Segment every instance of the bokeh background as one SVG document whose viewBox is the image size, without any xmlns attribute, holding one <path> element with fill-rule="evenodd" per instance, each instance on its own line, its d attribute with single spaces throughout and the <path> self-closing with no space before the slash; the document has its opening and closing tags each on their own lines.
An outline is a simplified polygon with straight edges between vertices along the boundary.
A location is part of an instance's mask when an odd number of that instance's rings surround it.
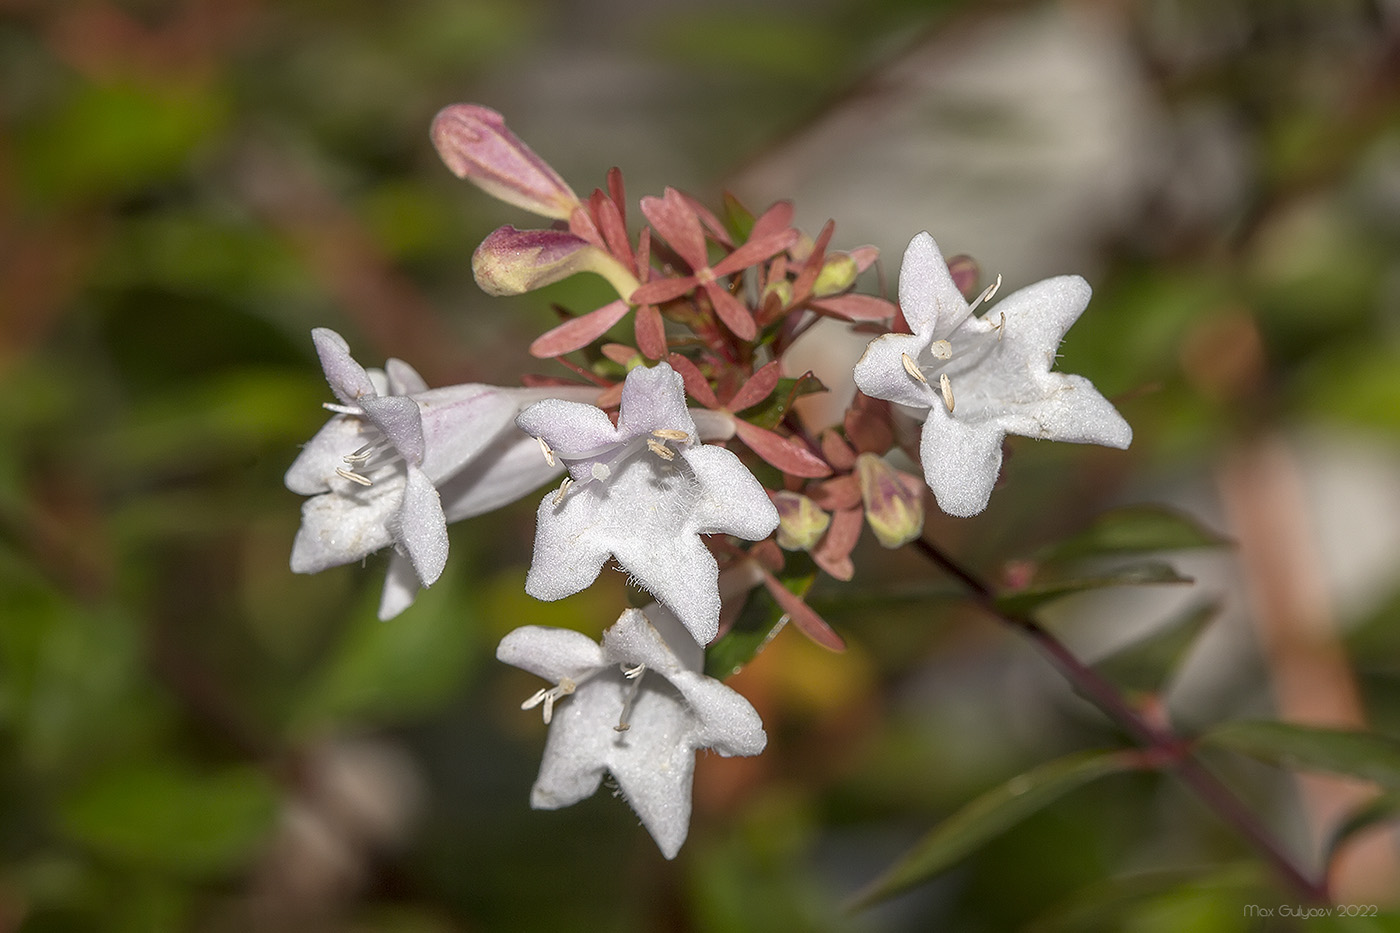
<svg viewBox="0 0 1400 933">
<path fill-rule="evenodd" d="M 792 197 L 808 231 L 834 217 L 837 246 L 879 245 L 887 258 L 869 288 L 892 288 L 902 246 L 921 229 L 1015 286 L 1071 270 L 1089 278 L 1096 297 L 1062 349 L 1061 368 L 1090 376 L 1136 428 L 1129 453 L 1017 441 L 990 510 L 972 521 L 930 517 L 928 534 L 993 578 L 1017 575 L 1042 548 L 1115 504 L 1165 502 L 1234 539 L 1234 547 L 1171 555 L 1196 586 L 1114 591 L 1057 604 L 1051 626 L 1090 659 L 1187 615 L 1212 620 L 1163 680 L 1162 702 L 1185 731 L 1257 715 L 1400 733 L 1400 5 L 1388 0 L 1231 0 L 635 2 L 631 0 L 5 0 L 0 3 L 0 889 L 0 930 L 768 930 L 1255 929 L 1244 905 L 1289 903 L 1245 847 L 1167 777 L 1116 777 L 1065 797 L 924 888 L 857 915 L 840 906 L 931 826 L 981 791 L 1053 756 L 1123 741 L 1010 632 L 946 598 L 929 566 L 864 542 L 852 584 L 821 583 L 811 598 L 851 645 L 836 657 L 786 631 L 733 682 L 763 713 L 771 746 L 758 760 L 701 759 L 690 842 L 668 864 L 624 804 L 605 793 L 561 813 L 527 808 L 544 728 L 518 705 L 537 685 L 492 658 L 502 634 L 530 622 L 601 631 L 627 599 L 617 574 L 561 604 L 536 604 L 521 591 L 533 533 L 529 500 L 454 528 L 446 577 L 392 624 L 373 619 L 385 559 L 297 578 L 286 567 L 300 503 L 280 479 L 330 400 L 308 337 L 314 325 L 339 329 L 368 366 L 397 355 L 436 384 L 557 372 L 524 350 L 554 319 L 549 302 L 591 309 L 602 293 L 586 281 L 515 299 L 487 299 L 470 278 L 470 251 L 494 226 L 528 220 L 450 176 L 426 133 L 435 110 L 458 100 L 492 105 L 581 192 L 620 165 L 634 198 L 674 184 L 712 201 L 727 186 L 754 206 Z M 1212 762 L 1306 865 L 1366 788 L 1224 758 Z M 1400 892 L 1393 835 L 1376 832 L 1337 871 L 1339 901 L 1382 904 Z M 834 387 L 862 344 L 832 327 L 802 350 Z M 1376 921 L 1318 921 L 1308 929 L 1371 929 Z"/>
</svg>

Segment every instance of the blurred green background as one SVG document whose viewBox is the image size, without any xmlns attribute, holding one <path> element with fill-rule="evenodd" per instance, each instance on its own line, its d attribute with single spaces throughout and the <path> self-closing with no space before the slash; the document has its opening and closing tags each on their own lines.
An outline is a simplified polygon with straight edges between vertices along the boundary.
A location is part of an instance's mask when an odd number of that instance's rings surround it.
<svg viewBox="0 0 1400 933">
<path fill-rule="evenodd" d="M 1086 656 L 1101 655 L 1197 605 L 1224 608 L 1163 696 L 1187 730 L 1238 716 L 1284 715 L 1400 733 L 1400 11 L 1388 0 L 1105 0 L 1077 3 L 848 0 L 692 3 L 621 0 L 286 0 L 6 0 L 0 4 L 0 692 L 0 930 L 761 930 L 1257 929 L 1243 905 L 1289 903 L 1236 840 L 1169 778 L 1114 776 L 1035 815 L 930 885 L 858 915 L 839 907 L 933 824 L 979 792 L 1053 756 L 1122 741 L 1016 638 L 947 599 L 929 567 L 863 541 L 853 584 L 821 583 L 812 598 L 852 646 L 835 657 L 785 631 L 734 683 L 763 713 L 771 744 L 761 759 L 700 761 L 691 838 L 675 863 L 664 861 L 625 805 L 606 794 L 556 814 L 527 807 L 544 729 L 517 706 L 537 685 L 492 659 L 503 633 L 532 622 L 600 632 L 626 600 L 617 574 L 563 603 L 535 604 L 521 590 L 533 532 L 529 500 L 454 528 L 448 574 L 392 624 L 374 621 L 384 557 L 302 578 L 286 568 L 300 503 L 280 479 L 330 400 L 308 337 L 314 325 L 341 330 L 366 366 L 397 355 L 437 384 L 470 380 L 506 384 L 551 368 L 526 356 L 556 300 L 585 310 L 600 293 L 584 282 L 513 300 L 488 300 L 470 279 L 470 250 L 496 225 L 529 220 L 449 176 L 427 141 L 432 114 L 457 100 L 491 105 L 581 192 L 620 164 L 634 198 L 673 183 L 712 200 L 728 184 L 757 205 L 790 196 L 809 231 L 833 216 L 839 245 L 879 244 L 890 289 L 902 245 L 921 228 L 1016 286 L 1054 272 L 1083 272 L 1096 298 L 1062 350 L 1061 368 L 1090 376 L 1136 428 L 1130 453 L 1013 442 L 1006 485 L 977 520 L 930 519 L 928 533 L 993 577 L 1122 502 L 1169 502 L 1240 541 L 1238 549 L 1182 558 L 1197 587 L 1118 592 L 1063 605 L 1053 624 Z M 1306 865 L 1314 856 L 1313 790 L 1270 768 L 1225 758 L 1214 763 Z M 1303 611 L 1344 654 L 1299 694 L 1283 669 L 1299 563 L 1319 580 Z M 1352 904 L 1400 890 L 1380 857 L 1378 882 L 1341 878 Z M 853 340 L 834 334 L 811 358 L 846 360 Z M 1297 534 L 1251 531 L 1259 519 L 1283 515 Z M 1375 922 L 1333 920 L 1308 929 L 1372 929 Z"/>
</svg>

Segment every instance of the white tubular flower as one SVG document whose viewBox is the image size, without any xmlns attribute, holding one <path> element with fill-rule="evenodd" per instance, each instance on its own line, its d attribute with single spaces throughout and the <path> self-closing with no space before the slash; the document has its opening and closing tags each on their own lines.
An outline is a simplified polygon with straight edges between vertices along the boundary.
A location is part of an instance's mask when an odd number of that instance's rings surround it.
<svg viewBox="0 0 1400 933">
<path fill-rule="evenodd" d="M 913 334 L 887 334 L 872 341 L 853 371 L 856 384 L 865 394 L 926 412 L 919 453 L 926 480 L 942 510 L 954 516 L 970 516 L 985 509 L 1002 461 L 1001 445 L 1006 434 L 1125 448 L 1131 442 L 1132 430 L 1113 406 L 1082 376 L 1051 372 L 1061 339 L 1088 304 L 1091 289 L 1080 276 L 1058 276 L 1018 290 L 981 317 L 973 316 L 978 305 L 995 291 L 995 285 L 970 305 L 956 287 L 933 238 L 922 232 L 909 243 L 900 269 L 899 302 Z"/>
<path fill-rule="evenodd" d="M 527 444 L 537 453 L 535 441 L 517 430 L 512 421 L 522 406 L 562 392 L 577 398 L 594 396 L 596 390 L 503 389 L 474 383 L 430 390 L 410 365 L 390 359 L 383 371 L 363 369 L 350 355 L 347 343 L 336 332 L 318 327 L 312 335 L 328 381 L 340 403 L 325 406 L 337 414 L 308 443 L 286 473 L 285 482 L 291 491 L 309 496 L 290 559 L 293 572 L 310 573 L 354 561 L 393 543 L 399 552 L 391 565 L 380 616 L 388 619 L 411 603 L 419 585 L 435 583 L 445 566 L 448 548 L 446 522 L 477 514 L 513 501 L 562 472 L 533 458 L 527 462 L 517 449 Z"/>
<path fill-rule="evenodd" d="M 573 630 L 528 626 L 509 633 L 498 646 L 497 659 L 540 676 L 552 684 L 528 699 L 522 708 L 541 706 L 550 730 L 530 802 L 535 809 L 561 809 L 593 795 L 608 772 L 667 859 L 674 858 L 688 834 L 695 752 L 707 747 L 724 756 L 760 754 L 767 742 L 759 715 L 739 693 L 700 673 L 703 652 L 671 613 L 654 604 L 645 610 L 628 609 L 603 636 L 601 645 Z"/>
<path fill-rule="evenodd" d="M 558 491 L 546 495 L 539 506 L 533 559 L 525 591 L 542 600 L 561 599 L 589 586 L 610 556 L 680 619 L 697 642 L 705 645 L 717 635 L 720 604 L 717 563 L 699 536 L 722 532 L 759 541 L 775 529 L 779 517 L 761 486 L 733 453 L 721 447 L 701 444 L 685 401 L 681 376 L 664 363 L 650 369 L 638 367 L 626 377 L 616 428 L 600 408 L 561 400 L 543 401 L 524 410 L 515 423 L 538 440 L 545 459 L 564 464 L 570 473 Z"/>
</svg>

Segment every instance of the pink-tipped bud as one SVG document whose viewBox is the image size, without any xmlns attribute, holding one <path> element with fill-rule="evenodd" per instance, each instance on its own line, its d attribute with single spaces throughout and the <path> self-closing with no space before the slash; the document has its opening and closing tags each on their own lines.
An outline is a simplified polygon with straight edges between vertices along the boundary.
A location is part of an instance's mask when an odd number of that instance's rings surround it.
<svg viewBox="0 0 1400 933">
<path fill-rule="evenodd" d="M 820 298 L 840 294 L 853 286 L 860 271 L 856 259 L 845 253 L 834 252 L 827 255 L 813 285 L 813 296 Z"/>
<path fill-rule="evenodd" d="M 792 551 L 809 550 L 819 542 L 831 523 L 830 515 L 818 507 L 814 501 L 803 495 L 789 491 L 781 491 L 770 495 L 780 517 L 776 540 L 781 548 Z"/>
<path fill-rule="evenodd" d="M 566 220 L 581 203 L 573 191 L 553 169 L 507 128 L 501 115 L 493 110 L 472 104 L 455 104 L 442 109 L 433 120 L 431 138 L 443 161 L 454 174 L 477 185 L 493 197 L 545 217 Z"/>
<path fill-rule="evenodd" d="M 947 262 L 948 268 L 955 285 L 962 294 L 970 300 L 977 294 L 977 286 L 980 275 L 979 265 L 972 257 L 964 254 L 960 254 L 949 258 Z"/>
<path fill-rule="evenodd" d="M 919 479 L 894 469 L 883 458 L 871 453 L 864 453 L 857 457 L 856 468 L 867 521 L 880 543 L 887 548 L 897 548 L 918 536 L 923 529 L 924 512 Z"/>
<path fill-rule="evenodd" d="M 574 234 L 559 230 L 520 230 L 507 224 L 497 229 L 478 246 L 472 257 L 472 267 L 476 280 L 483 291 L 494 296 L 516 295 L 552 284 L 581 272 L 593 272 L 605 278 L 625 297 L 637 288 L 637 281 L 616 259 Z"/>
</svg>

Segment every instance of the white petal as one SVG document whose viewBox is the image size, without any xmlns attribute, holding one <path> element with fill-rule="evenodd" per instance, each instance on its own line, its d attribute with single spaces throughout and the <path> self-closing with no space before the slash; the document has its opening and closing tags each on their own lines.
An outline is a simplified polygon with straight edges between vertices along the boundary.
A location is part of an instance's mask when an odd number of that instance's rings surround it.
<svg viewBox="0 0 1400 933">
<path fill-rule="evenodd" d="M 412 563 L 406 556 L 396 551 L 391 554 L 384 587 L 378 611 L 378 617 L 382 622 L 396 617 L 413 604 L 420 589 L 420 584 Z"/>
<path fill-rule="evenodd" d="M 390 481 L 376 484 L 357 496 L 326 493 L 309 498 L 302 506 L 302 523 L 295 537 L 291 558 L 291 570 L 300 573 L 313 573 L 331 567 L 355 561 L 390 544 L 392 537 L 386 527 L 386 520 L 401 506 L 402 486 L 396 482 Z"/>
<path fill-rule="evenodd" d="M 682 430 L 693 436 L 698 432 L 686 406 L 683 379 L 664 361 L 652 368 L 636 367 L 626 377 L 620 403 L 618 425 L 618 434 L 623 440 L 642 435 L 657 428 Z"/>
<path fill-rule="evenodd" d="M 548 399 L 531 405 L 523 410 L 516 419 L 516 424 L 525 434 L 544 439 L 550 447 L 567 456 L 572 452 L 591 451 L 617 444 L 620 440 L 618 432 L 606 414 L 596 406 L 557 399 Z M 587 467 L 581 464 L 581 475 L 576 475 L 577 480 L 587 479 Z"/>
<path fill-rule="evenodd" d="M 559 505 L 554 504 L 555 493 L 546 494 L 537 511 L 537 528 L 532 560 L 525 587 L 527 593 L 535 598 L 548 601 L 560 599 L 585 589 L 597 577 L 610 553 L 609 548 L 587 533 L 596 521 L 602 505 L 596 497 L 583 494 L 587 490 L 578 490 Z"/>
<path fill-rule="evenodd" d="M 406 551 L 423 586 L 430 585 L 437 580 L 445 566 L 448 550 L 448 538 L 445 518 L 437 491 L 428 477 L 419 469 L 409 466 L 407 474 L 402 505 L 398 517 L 396 538 Z"/>
<path fill-rule="evenodd" d="M 376 396 L 377 392 L 364 368 L 357 363 L 350 354 L 347 342 L 335 331 L 325 328 L 317 328 L 312 331 L 313 341 L 324 372 L 331 389 L 340 401 L 346 404 L 357 404 L 363 398 Z"/>
<path fill-rule="evenodd" d="M 427 391 L 428 387 L 426 382 L 421 376 L 410 364 L 395 358 L 391 358 L 386 361 L 385 367 L 386 383 L 386 394 L 395 395 L 411 395 Z"/>
<path fill-rule="evenodd" d="M 696 534 L 680 534 L 648 538 L 635 535 L 615 539 L 611 544 L 618 563 L 635 577 L 637 582 L 670 610 L 700 645 L 707 644 L 717 636 L 721 602 L 718 590 L 718 566 L 713 556 Z"/>
<path fill-rule="evenodd" d="M 694 533 L 725 533 L 753 541 L 762 540 L 776 529 L 779 519 L 776 509 L 761 485 L 732 451 L 713 445 L 705 445 L 689 448 L 682 455 L 692 471 L 698 487 L 691 517 L 686 527 Z"/>
<path fill-rule="evenodd" d="M 329 490 L 337 469 L 348 468 L 343 458 L 365 443 L 359 418 L 339 415 L 330 419 L 302 449 L 285 474 L 284 483 L 290 491 L 303 495 L 314 495 Z"/>
<path fill-rule="evenodd" d="M 422 421 L 418 405 L 410 398 L 399 396 L 364 398 L 359 403 L 365 416 L 393 445 L 397 451 L 409 464 L 418 465 L 422 463 L 424 454 L 424 435 Z"/>
<path fill-rule="evenodd" d="M 1049 373 L 1041 378 L 1052 387 L 1043 398 L 1014 406 L 995 420 L 1004 431 L 1037 439 L 1081 443 L 1091 443 L 1125 449 L 1131 444 L 1132 429 L 1114 407 L 1084 377 L 1072 374 Z"/>
<path fill-rule="evenodd" d="M 484 451 L 507 429 L 513 430 L 513 423 L 520 406 L 511 391 L 480 384 L 464 384 L 429 390 L 413 396 L 420 412 L 424 441 L 423 470 L 436 482 L 440 483 L 461 469 Z"/>
<path fill-rule="evenodd" d="M 967 422 L 951 416 L 943 407 L 933 407 L 921 433 L 920 456 L 926 481 L 943 512 L 960 517 L 968 517 L 985 509 L 999 472 L 1002 460 L 1001 444 L 1005 434 L 995 422 Z"/>
<path fill-rule="evenodd" d="M 930 340 L 926 337 L 890 333 L 877 338 L 870 343 L 855 367 L 853 377 L 858 388 L 866 395 L 915 408 L 929 408 L 935 401 L 935 391 L 927 384 L 919 381 L 907 371 L 904 356 L 914 360 L 929 346 Z"/>
<path fill-rule="evenodd" d="M 550 466 L 543 456 L 536 440 L 512 426 L 506 429 L 470 463 L 438 487 L 448 521 L 452 522 L 486 513 L 515 501 L 557 479 L 564 472 L 562 465 Z"/>
<path fill-rule="evenodd" d="M 969 305 L 954 283 L 946 263 L 936 243 L 926 231 L 913 238 L 906 249 L 900 269 L 898 290 L 901 310 L 913 333 L 932 339 L 943 338 L 969 314 Z"/>
<path fill-rule="evenodd" d="M 525 626 L 509 632 L 498 645 L 496 655 L 498 660 L 537 675 L 555 684 L 566 677 L 578 682 L 607 664 L 602 648 L 588 636 L 573 630 L 535 626 Z"/>
</svg>

